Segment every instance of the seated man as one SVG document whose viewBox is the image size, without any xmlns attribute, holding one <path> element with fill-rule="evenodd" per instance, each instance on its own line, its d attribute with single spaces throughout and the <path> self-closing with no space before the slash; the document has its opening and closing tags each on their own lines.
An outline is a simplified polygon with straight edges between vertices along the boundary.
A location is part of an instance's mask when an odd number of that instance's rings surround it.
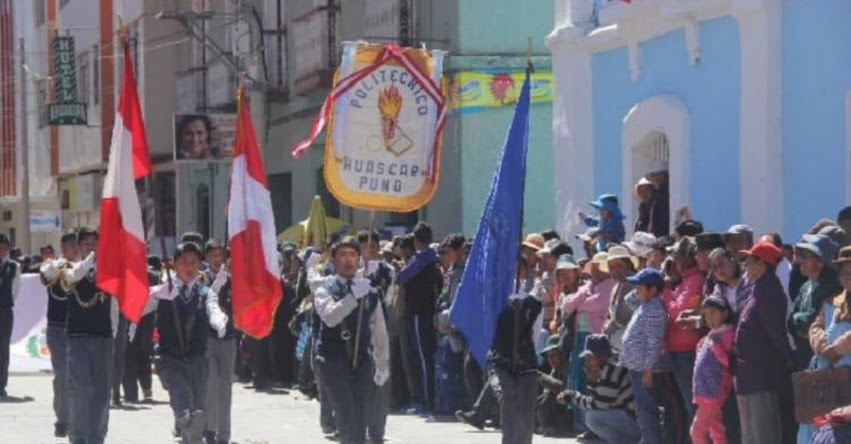
<svg viewBox="0 0 851 444">
<path fill-rule="evenodd" d="M 560 337 L 552 334 L 548 339 L 545 347 L 541 353 L 545 356 L 548 366 L 552 370 L 547 374 L 539 373 L 539 384 L 543 389 L 538 397 L 537 410 L 537 417 L 539 429 L 539 433 L 545 436 L 567 436 L 571 431 L 572 418 L 570 410 L 557 402 L 557 397 L 565 388 L 565 382 L 567 378 L 567 368 L 564 353 L 561 349 Z"/>
<path fill-rule="evenodd" d="M 611 347 L 605 335 L 595 334 L 587 337 L 585 348 L 579 356 L 583 359 L 589 395 L 565 389 L 558 397 L 560 403 L 574 403 L 585 411 L 585 418 L 588 428 L 607 443 L 614 444 L 638 443 L 641 438 L 641 433 L 636 422 L 632 391 L 626 369 L 615 364 Z"/>
</svg>

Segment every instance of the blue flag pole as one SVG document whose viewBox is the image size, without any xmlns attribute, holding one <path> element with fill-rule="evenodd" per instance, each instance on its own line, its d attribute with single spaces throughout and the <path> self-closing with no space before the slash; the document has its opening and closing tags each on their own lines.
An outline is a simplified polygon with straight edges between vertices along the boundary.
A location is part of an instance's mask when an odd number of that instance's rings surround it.
<svg viewBox="0 0 851 444">
<path fill-rule="evenodd" d="M 478 364 L 484 369 L 495 331 L 497 317 L 504 307 L 511 292 L 519 289 L 520 273 L 518 261 L 519 246 L 522 233 L 523 199 L 525 190 L 526 156 L 528 149 L 529 127 L 531 62 L 529 63 L 498 165 L 493 177 L 490 190 L 464 271 L 456 298 L 450 310 L 450 320 L 464 335 Z M 517 288 L 511 284 L 513 280 L 517 280 Z"/>
</svg>

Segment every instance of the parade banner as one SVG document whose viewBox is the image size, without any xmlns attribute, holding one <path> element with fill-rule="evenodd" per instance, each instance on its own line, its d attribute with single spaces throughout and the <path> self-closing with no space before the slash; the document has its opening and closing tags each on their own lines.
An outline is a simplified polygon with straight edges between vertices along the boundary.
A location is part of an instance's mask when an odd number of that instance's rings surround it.
<svg viewBox="0 0 851 444">
<path fill-rule="evenodd" d="M 450 107 L 452 111 L 459 111 L 463 113 L 479 111 L 490 108 L 494 108 L 514 105 L 518 98 L 518 92 L 524 80 L 524 72 L 486 71 L 464 71 L 454 75 L 452 82 L 450 101 Z M 532 104 L 543 103 L 551 103 L 554 98 L 554 79 L 551 71 L 532 73 L 530 88 L 530 100 Z"/>
<path fill-rule="evenodd" d="M 38 274 L 22 274 L 20 292 L 14 308 L 14 323 L 11 337 L 10 358 L 10 372 L 34 372 L 51 370 L 50 354 L 46 342 L 46 329 L 47 290 L 41 282 Z"/>
<path fill-rule="evenodd" d="M 310 137 L 296 146 L 292 152 L 297 158 L 307 150 L 327 123 L 324 172 L 327 186 L 336 199 L 345 205 L 367 209 L 401 212 L 414 211 L 425 205 L 432 197 L 438 185 L 441 138 L 445 120 L 445 105 L 442 85 L 443 53 L 388 45 L 381 46 L 346 43 L 334 86 L 313 126 Z"/>
</svg>

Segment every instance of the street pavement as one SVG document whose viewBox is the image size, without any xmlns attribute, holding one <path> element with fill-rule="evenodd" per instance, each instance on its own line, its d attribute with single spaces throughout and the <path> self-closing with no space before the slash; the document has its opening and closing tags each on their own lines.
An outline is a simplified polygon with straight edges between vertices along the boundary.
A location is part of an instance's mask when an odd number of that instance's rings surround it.
<svg viewBox="0 0 851 444">
<path fill-rule="evenodd" d="M 285 394 L 281 389 L 270 393 L 259 393 L 238 383 L 234 387 L 232 420 L 233 442 L 240 444 L 334 444 L 322 436 L 318 423 L 319 407 L 317 402 L 306 399 L 295 391 Z M 0 442 L 11 444 L 68 444 L 68 439 L 53 438 L 53 424 L 51 374 L 16 375 L 10 375 L 8 390 L 10 397 L 4 402 L 0 400 Z M 155 405 L 137 404 L 111 409 L 107 444 L 172 444 L 176 442 L 171 435 L 173 420 L 167 401 L 167 394 L 156 379 L 154 385 Z M 491 429 L 481 432 L 463 424 L 452 422 L 427 423 L 423 418 L 414 416 L 392 415 L 388 418 L 387 444 L 498 444 L 502 440 L 499 432 Z M 575 444 L 576 440 L 545 438 L 535 435 L 534 444 Z"/>
</svg>

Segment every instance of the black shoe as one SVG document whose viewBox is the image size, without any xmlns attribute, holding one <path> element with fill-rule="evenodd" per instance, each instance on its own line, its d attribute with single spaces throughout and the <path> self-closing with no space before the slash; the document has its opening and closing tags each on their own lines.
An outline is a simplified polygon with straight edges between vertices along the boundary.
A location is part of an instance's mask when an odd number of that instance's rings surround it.
<svg viewBox="0 0 851 444">
<path fill-rule="evenodd" d="M 472 426 L 480 430 L 484 430 L 484 421 L 480 418 L 475 413 L 471 411 L 466 411 L 459 410 L 455 412 L 455 417 L 461 422 Z"/>
<path fill-rule="evenodd" d="M 57 437 L 66 437 L 67 435 L 67 424 L 62 424 L 56 423 L 55 426 L 54 436 Z"/>
<path fill-rule="evenodd" d="M 113 396 L 112 401 L 113 406 L 119 407 L 122 406 L 122 402 L 120 398 L 121 397 L 114 397 Z"/>
<path fill-rule="evenodd" d="M 205 444 L 215 444 L 217 443 L 216 438 L 216 433 L 208 430 L 203 432 L 203 436 Z"/>
<path fill-rule="evenodd" d="M 0 388 L 0 398 L 6 398 L 8 396 L 5 388 Z"/>
</svg>

